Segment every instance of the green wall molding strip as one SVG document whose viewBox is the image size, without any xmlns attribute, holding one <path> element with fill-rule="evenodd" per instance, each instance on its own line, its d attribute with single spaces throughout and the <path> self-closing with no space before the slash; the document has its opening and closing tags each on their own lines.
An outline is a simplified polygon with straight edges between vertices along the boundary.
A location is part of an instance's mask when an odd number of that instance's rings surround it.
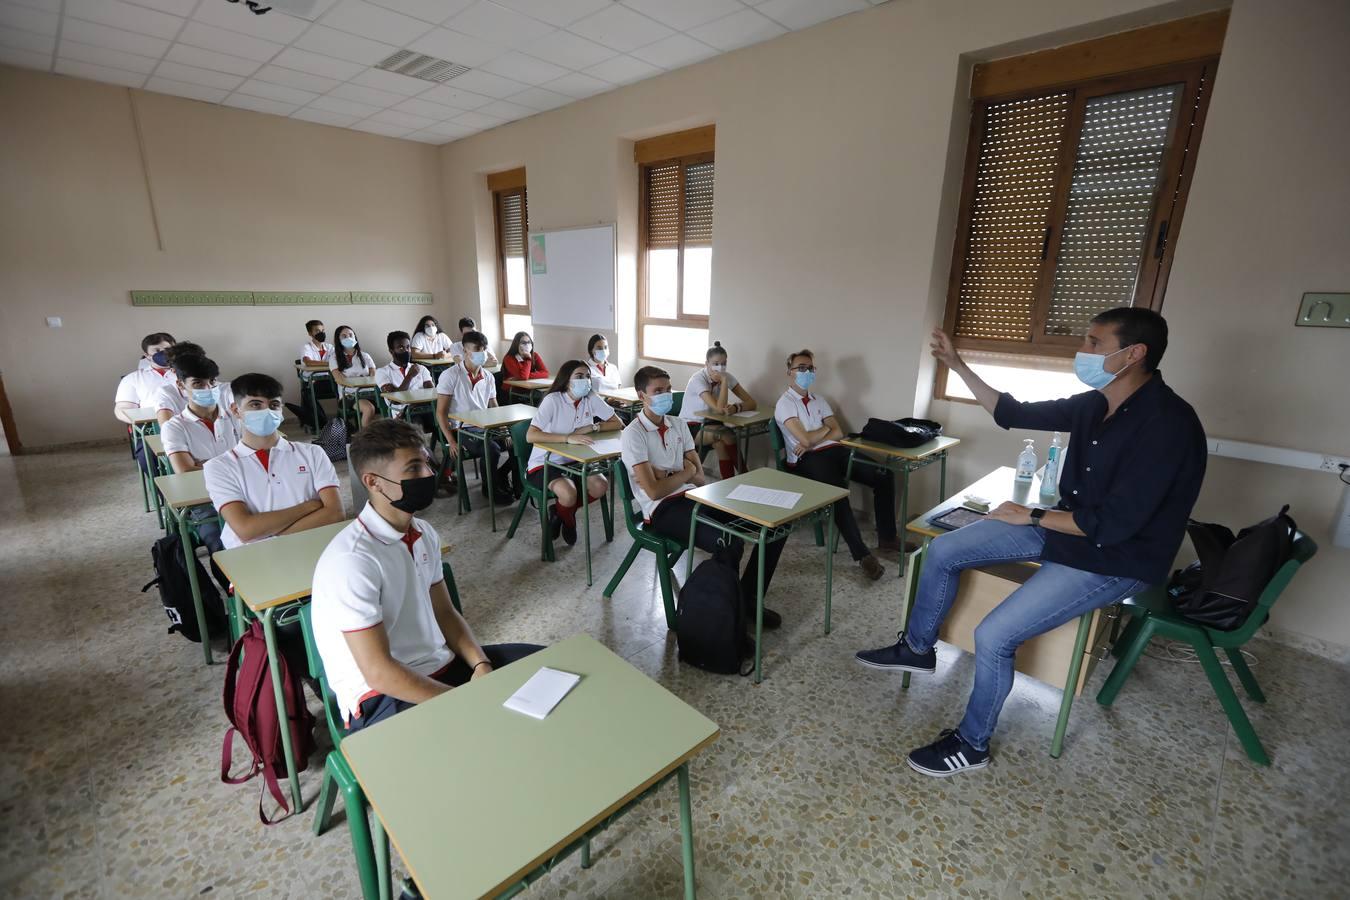
<svg viewBox="0 0 1350 900">
<path fill-rule="evenodd" d="M 378 291 L 340 292 L 166 291 L 134 291 L 130 292 L 132 305 L 144 307 L 197 306 L 270 306 L 274 305 L 295 306 L 316 305 L 432 305 L 434 294 L 427 292 L 382 292 Z"/>
<path fill-rule="evenodd" d="M 136 306 L 226 306 L 253 305 L 253 293 L 248 291 L 131 291 L 132 303 Z"/>
<path fill-rule="evenodd" d="M 253 305 L 338 305 L 351 303 L 351 292 L 253 292 Z"/>
<path fill-rule="evenodd" d="M 350 301 L 354 304 L 394 305 L 432 305 L 432 293 L 410 292 L 352 292 Z"/>
</svg>

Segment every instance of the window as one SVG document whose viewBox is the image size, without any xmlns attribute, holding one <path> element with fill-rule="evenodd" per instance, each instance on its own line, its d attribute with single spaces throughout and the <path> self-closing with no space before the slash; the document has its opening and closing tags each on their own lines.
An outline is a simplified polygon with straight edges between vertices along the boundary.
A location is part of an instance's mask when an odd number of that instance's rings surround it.
<svg viewBox="0 0 1350 900">
<path fill-rule="evenodd" d="M 1161 309 L 1227 17 L 1220 12 L 1128 32 L 1092 42 L 977 66 L 972 83 L 972 118 L 945 322 L 957 348 L 986 358 L 985 364 L 1008 380 L 1051 390 L 1064 379 L 1053 360 L 1073 356 L 1093 316 L 1112 307 L 1136 305 Z M 1136 60 L 1141 68 L 1127 72 L 1093 71 L 1090 67 L 1121 59 Z M 969 394 L 956 386 L 948 390 L 945 370 L 939 373 L 939 396 L 962 399 Z"/>
<path fill-rule="evenodd" d="M 709 342 L 714 191 L 713 126 L 637 142 L 634 156 L 640 167 L 640 198 L 638 264 L 639 294 L 639 355 L 645 358 L 694 363 L 702 362 Z"/>
<path fill-rule="evenodd" d="M 493 195 L 498 267 L 497 279 L 503 338 L 509 341 L 517 331 L 529 331 L 531 327 L 531 312 L 525 254 L 528 237 L 528 211 L 525 181 L 525 170 L 522 168 L 488 176 L 489 187 Z"/>
</svg>

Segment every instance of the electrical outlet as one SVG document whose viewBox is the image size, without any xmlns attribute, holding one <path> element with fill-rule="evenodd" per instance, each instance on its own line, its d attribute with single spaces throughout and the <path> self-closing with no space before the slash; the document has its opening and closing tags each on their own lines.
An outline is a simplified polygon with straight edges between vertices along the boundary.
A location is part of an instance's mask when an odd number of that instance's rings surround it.
<svg viewBox="0 0 1350 900">
<path fill-rule="evenodd" d="M 1350 293 L 1306 292 L 1302 297 L 1296 322 L 1296 326 L 1343 328 L 1350 328 Z"/>
<path fill-rule="evenodd" d="M 1319 468 L 1324 471 L 1339 473 L 1350 468 L 1350 458 L 1339 457 L 1323 455 Z"/>
<path fill-rule="evenodd" d="M 46 323 L 49 328 L 61 328 L 63 324 L 61 317 L 46 317 Z"/>
</svg>

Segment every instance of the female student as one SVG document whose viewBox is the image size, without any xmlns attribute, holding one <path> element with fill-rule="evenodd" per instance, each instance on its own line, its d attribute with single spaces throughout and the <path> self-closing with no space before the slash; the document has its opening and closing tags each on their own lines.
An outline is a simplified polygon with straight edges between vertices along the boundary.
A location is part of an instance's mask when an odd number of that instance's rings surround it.
<svg viewBox="0 0 1350 900">
<path fill-rule="evenodd" d="M 621 385 L 617 365 L 609 358 L 609 345 L 604 335 L 597 333 L 592 335 L 588 341 L 587 348 L 587 362 L 589 373 L 592 378 L 599 378 L 601 387 L 605 389 L 616 389 Z"/>
<path fill-rule="evenodd" d="M 738 461 L 737 443 L 734 431 L 714 423 L 704 423 L 704 413 L 708 411 L 724 414 L 755 410 L 757 406 L 756 401 L 727 369 L 727 353 L 718 341 L 705 354 L 705 365 L 690 377 L 685 390 L 681 417 L 689 421 L 697 446 L 714 446 L 717 453 L 721 478 L 726 479 L 735 475 Z"/>
<path fill-rule="evenodd" d="M 579 360 L 569 360 L 562 365 L 552 385 L 540 404 L 527 433 L 527 440 L 534 445 L 541 443 L 591 444 L 603 433 L 619 431 L 621 424 L 612 408 L 594 394 L 587 364 Z M 576 512 L 580 505 L 578 484 L 570 477 L 556 477 L 547 486 L 557 497 L 552 524 L 556 532 L 560 528 L 564 541 L 570 546 L 576 542 Z M 545 458 L 550 462 L 566 462 L 563 458 L 548 454 L 536 446 L 532 450 L 527 467 L 527 480 L 536 486 L 542 486 Z M 607 479 L 600 475 L 590 475 L 585 488 L 591 501 L 603 498 L 609 489 Z"/>
<path fill-rule="evenodd" d="M 412 358 L 416 360 L 431 359 L 449 359 L 452 354 L 453 343 L 450 336 L 440 331 L 438 323 L 434 316 L 424 315 L 419 321 L 411 339 Z"/>
<path fill-rule="evenodd" d="M 376 369 L 373 358 L 361 349 L 354 331 L 350 326 L 340 326 L 335 333 L 337 343 L 330 367 L 333 378 L 339 386 L 340 398 L 355 396 L 360 419 L 360 427 L 366 427 L 376 416 L 377 412 L 373 403 L 359 396 L 358 389 L 351 384 L 350 378 L 374 376 Z"/>
<path fill-rule="evenodd" d="M 528 332 L 522 331 L 516 334 L 511 344 L 506 358 L 503 364 L 507 378 L 515 380 L 523 380 L 548 377 L 550 373 L 541 356 L 535 351 L 532 337 Z"/>
</svg>

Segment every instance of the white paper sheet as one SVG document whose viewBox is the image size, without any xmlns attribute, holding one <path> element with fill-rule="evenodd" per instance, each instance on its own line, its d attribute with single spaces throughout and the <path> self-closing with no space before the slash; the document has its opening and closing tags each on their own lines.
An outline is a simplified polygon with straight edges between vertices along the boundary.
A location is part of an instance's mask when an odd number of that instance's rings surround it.
<svg viewBox="0 0 1350 900">
<path fill-rule="evenodd" d="M 546 667 L 542 667 L 503 703 L 504 707 L 541 720 L 546 717 L 579 681 L 582 676 Z"/>
<path fill-rule="evenodd" d="M 610 439 L 599 439 L 594 441 L 590 446 L 597 454 L 616 454 L 621 453 L 621 439 L 616 438 Z"/>
<path fill-rule="evenodd" d="M 792 509 L 800 501 L 802 494 L 798 492 L 784 491 L 747 485 L 739 485 L 728 495 L 729 499 L 771 506 L 786 509 Z"/>
<path fill-rule="evenodd" d="M 733 414 L 732 418 L 750 418 L 759 415 L 759 410 L 751 410 L 749 411 L 739 411 Z"/>
</svg>

